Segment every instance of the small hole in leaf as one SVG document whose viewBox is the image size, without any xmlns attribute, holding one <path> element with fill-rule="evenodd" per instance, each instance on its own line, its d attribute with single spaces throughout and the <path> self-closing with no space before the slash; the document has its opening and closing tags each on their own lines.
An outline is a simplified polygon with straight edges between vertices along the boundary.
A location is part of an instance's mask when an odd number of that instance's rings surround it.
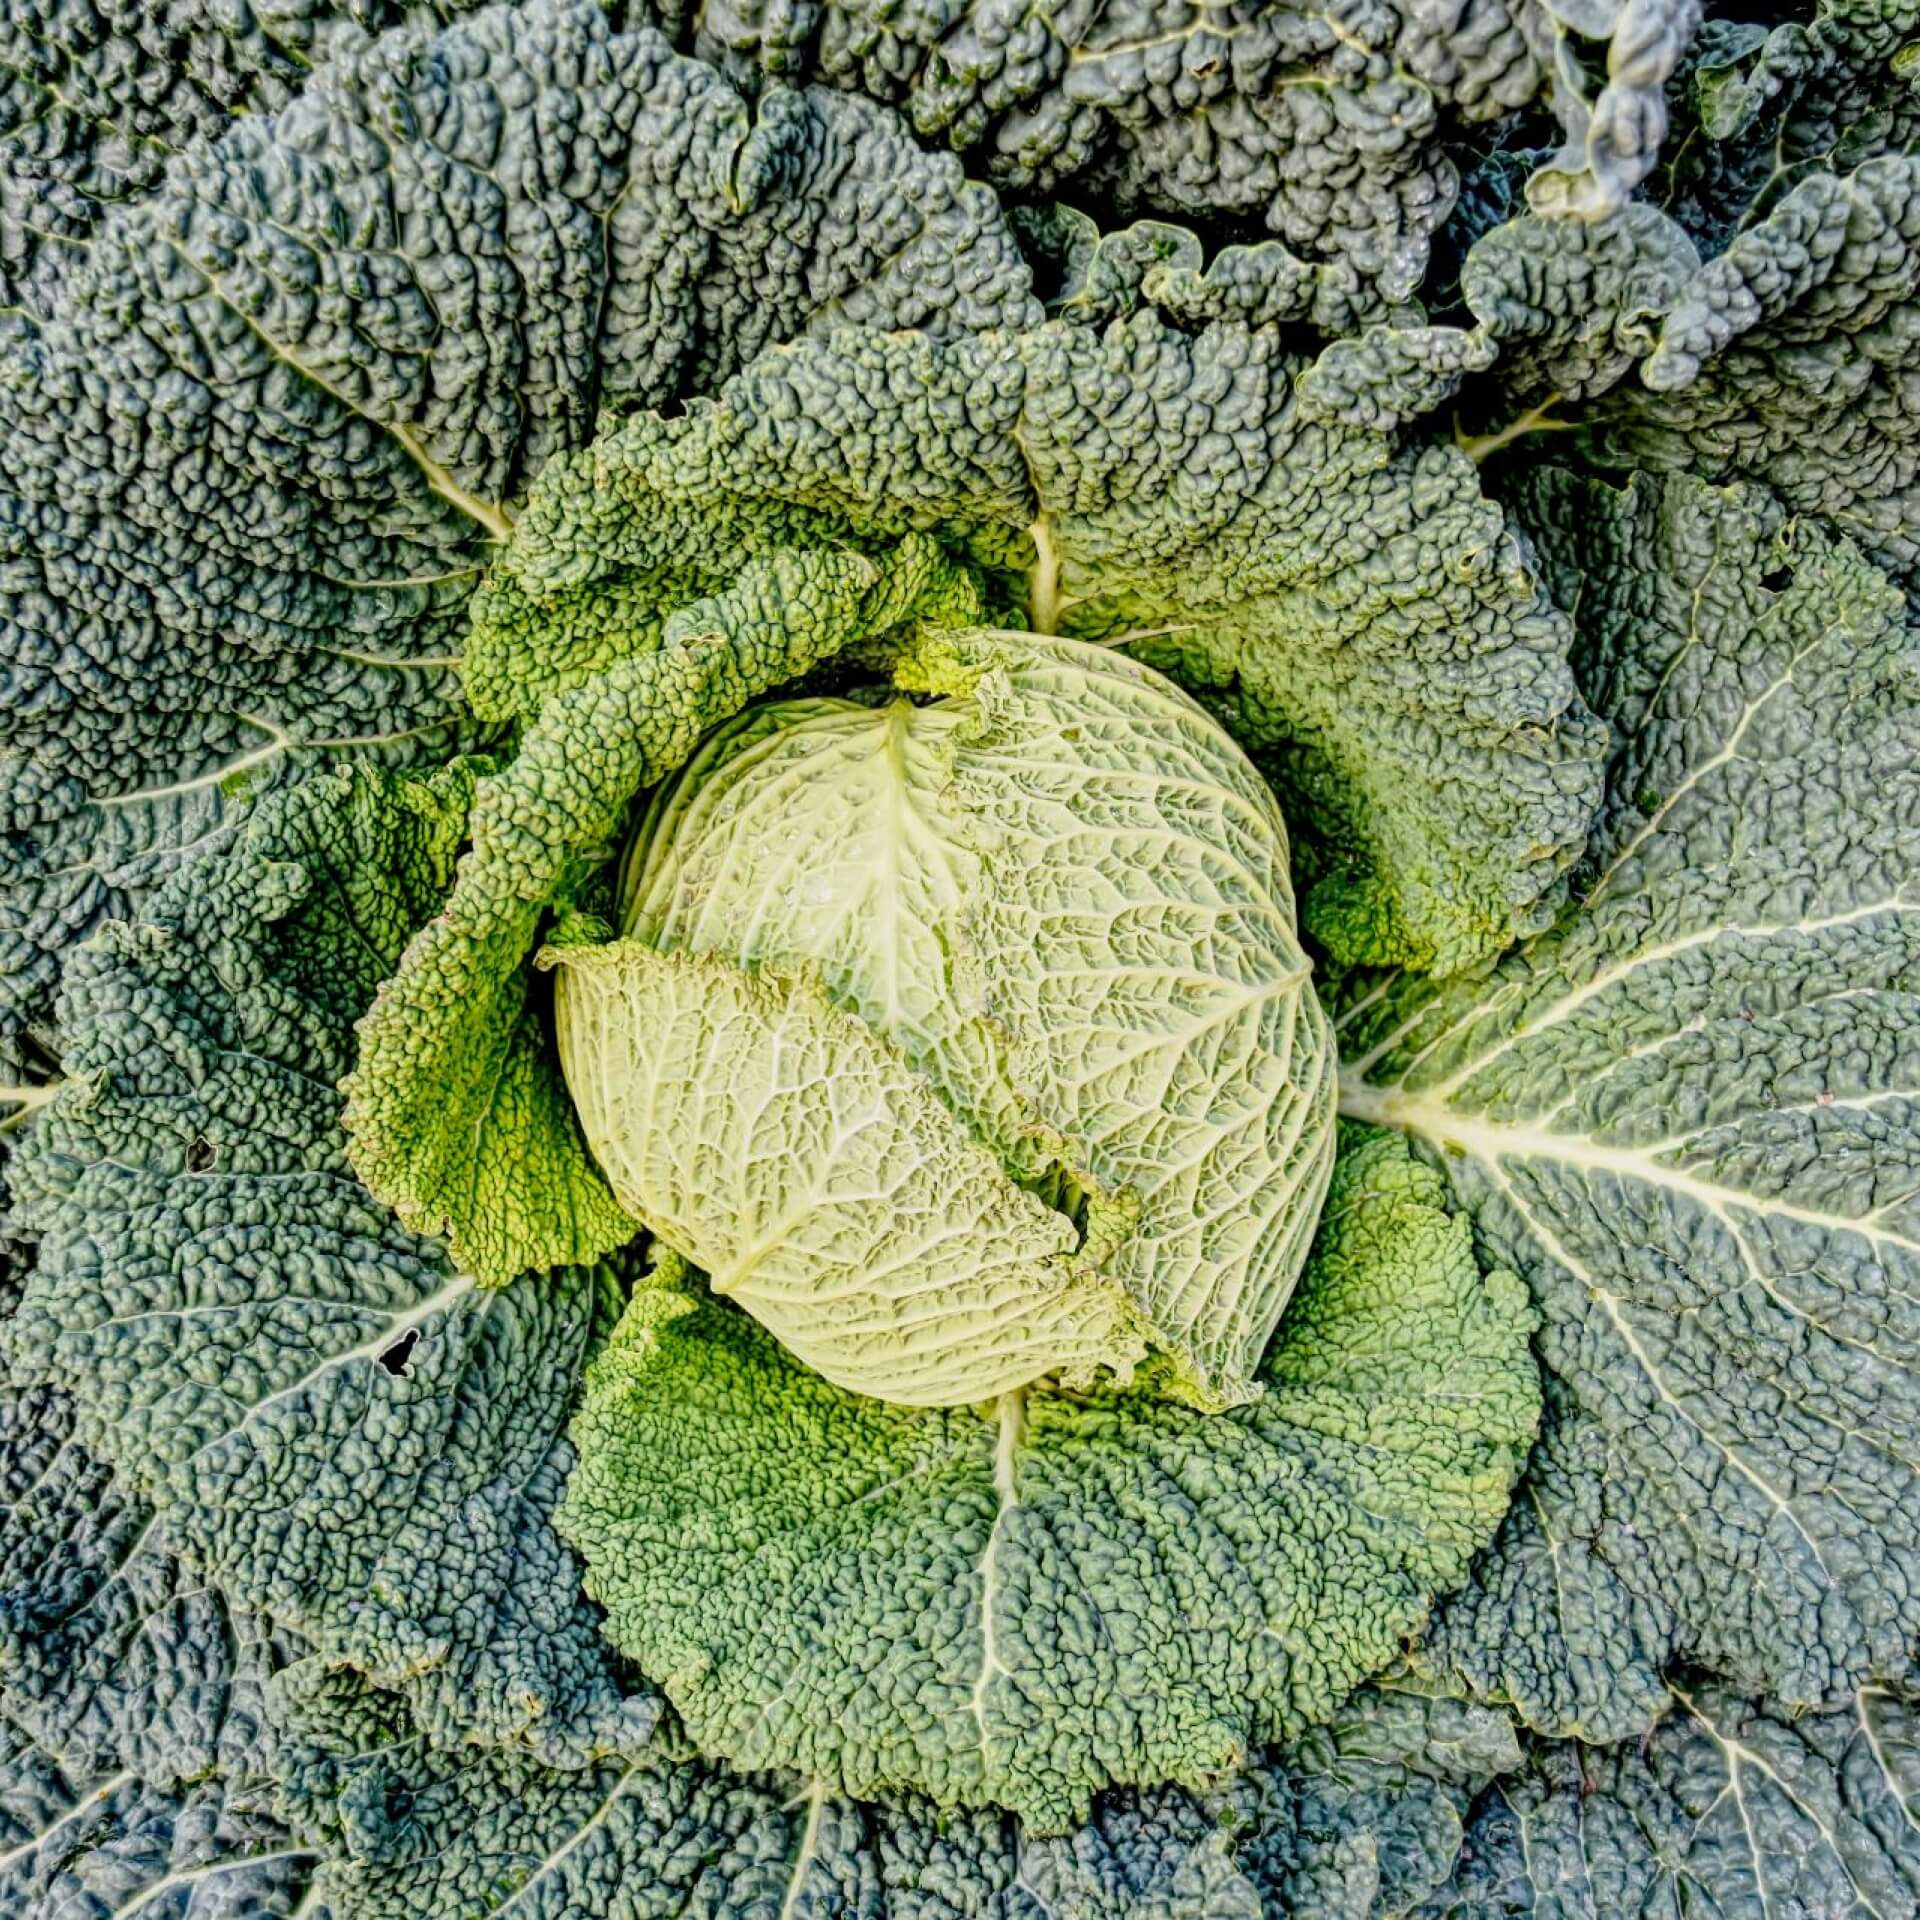
<svg viewBox="0 0 1920 1920">
<path fill-rule="evenodd" d="M 379 1365 L 394 1378 L 410 1378 L 412 1356 L 420 1337 L 418 1329 L 409 1329 L 401 1338 L 379 1355 Z"/>
<path fill-rule="evenodd" d="M 213 1145 L 202 1136 L 196 1135 L 189 1145 L 186 1156 L 187 1171 L 194 1173 L 205 1172 L 213 1166 L 216 1157 Z"/>
<path fill-rule="evenodd" d="M 1783 593 L 1791 586 L 1794 576 L 1791 566 L 1782 565 L 1775 568 L 1761 576 L 1759 585 L 1768 592 L 1776 594 Z"/>
</svg>

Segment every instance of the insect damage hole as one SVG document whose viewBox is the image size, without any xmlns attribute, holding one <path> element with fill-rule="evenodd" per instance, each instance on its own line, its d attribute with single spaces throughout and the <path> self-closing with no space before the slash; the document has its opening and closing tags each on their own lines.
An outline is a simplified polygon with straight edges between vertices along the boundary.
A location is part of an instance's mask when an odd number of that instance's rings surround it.
<svg viewBox="0 0 1920 1920">
<path fill-rule="evenodd" d="M 378 1364 L 391 1376 L 397 1378 L 411 1378 L 411 1357 L 420 1339 L 419 1329 L 409 1329 L 389 1347 L 378 1355 Z"/>
</svg>

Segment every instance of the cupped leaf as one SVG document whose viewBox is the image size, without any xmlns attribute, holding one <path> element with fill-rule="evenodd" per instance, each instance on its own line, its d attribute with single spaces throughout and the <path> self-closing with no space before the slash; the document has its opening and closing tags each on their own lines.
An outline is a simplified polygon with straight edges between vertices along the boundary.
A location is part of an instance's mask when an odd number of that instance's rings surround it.
<svg viewBox="0 0 1920 1920">
<path fill-rule="evenodd" d="M 1124 1290 L 1078 1254 L 1073 1222 L 1014 1185 L 993 1155 L 969 1135 L 893 1045 L 831 999 L 816 978 L 753 973 L 714 955 L 663 954 L 640 942 L 546 950 L 541 963 L 559 968 L 556 1021 L 562 1063 L 589 1144 L 620 1202 L 666 1245 L 703 1262 L 716 1293 L 739 1303 L 814 1371 L 848 1390 L 907 1405 L 956 1406 L 988 1399 L 1050 1373 L 1086 1385 L 1102 1367 L 1126 1379 L 1146 1349 L 1140 1321 Z"/>
<path fill-rule="evenodd" d="M 724 590 L 675 609 L 657 643 L 546 699 L 510 764 L 476 784 L 470 824 L 472 845 L 442 911 L 419 931 L 361 1022 L 358 1060 L 345 1084 L 354 1168 L 416 1230 L 447 1236 L 455 1259 L 489 1284 L 504 1285 L 526 1270 L 593 1259 L 630 1241 L 637 1229 L 589 1155 L 530 976 L 539 929 L 613 853 L 613 838 L 636 795 L 686 761 L 704 731 L 770 690 L 858 643 L 876 642 L 909 617 L 924 594 L 941 603 L 964 587 L 928 538 L 910 535 L 876 559 L 847 549 L 775 547 L 747 559 Z"/>
<path fill-rule="evenodd" d="M 552 601 L 556 646 L 548 648 L 539 619 L 490 626 L 489 685 L 547 686 L 551 660 L 595 662 L 625 644 L 671 556 L 666 530 L 710 521 L 717 552 L 826 541 L 864 549 L 912 530 L 934 534 L 985 571 L 988 597 L 1019 587 L 1027 628 L 1119 643 L 1200 693 L 1274 778 L 1309 863 L 1301 913 L 1309 931 L 1340 961 L 1400 960 L 1446 973 L 1477 961 L 1552 917 L 1596 798 L 1603 733 L 1576 699 L 1566 662 L 1571 630 L 1542 596 L 1520 546 L 1458 452 L 1306 418 L 1277 331 L 1228 320 L 1190 337 L 1146 312 L 1100 330 L 1063 323 L 942 343 L 923 336 L 848 334 L 764 356 L 706 405 L 671 420 L 646 415 L 611 425 L 590 450 L 548 463 L 497 572 Z"/>
<path fill-rule="evenodd" d="M 1512 1275 L 1480 1276 L 1462 1221 L 1437 1206 L 1441 1183 L 1388 1138 L 1356 1138 L 1337 1169 L 1320 1242 L 1262 1374 L 1266 1394 L 1254 1405 L 1210 1416 L 1142 1395 L 1013 1392 L 981 1412 L 902 1409 L 845 1394 L 800 1365 L 748 1317 L 667 1275 L 638 1291 L 589 1380 L 575 1432 L 581 1456 L 557 1520 L 585 1556 L 614 1641 L 664 1687 L 703 1750 L 748 1766 L 792 1767 L 849 1794 L 910 1787 L 944 1804 L 999 1803 L 1054 1831 L 1084 1817 L 1094 1791 L 1116 1781 L 1215 1783 L 1239 1768 L 1253 1745 L 1327 1717 L 1357 1681 L 1386 1663 L 1495 1526 L 1538 1415 L 1527 1311 Z"/>
<path fill-rule="evenodd" d="M 1749 489 L 1641 479 L 1622 489 L 1551 469 L 1532 480 L 1522 501 L 1558 591 L 1582 609 L 1582 683 L 1618 734 L 1578 910 L 1477 980 L 1440 988 L 1405 976 L 1356 983 L 1341 1021 L 1343 1111 L 1407 1129 L 1443 1168 L 1485 1251 L 1525 1277 L 1540 1311 L 1550 1427 L 1528 1487 L 1468 1591 L 1444 1613 L 1423 1659 L 1554 1731 L 1617 1738 L 1658 1708 L 1665 1665 L 1688 1657 L 1789 1708 L 1820 1707 L 1906 1665 L 1920 1624 L 1920 719 L 1914 645 L 1896 588 L 1856 551 Z"/>
</svg>

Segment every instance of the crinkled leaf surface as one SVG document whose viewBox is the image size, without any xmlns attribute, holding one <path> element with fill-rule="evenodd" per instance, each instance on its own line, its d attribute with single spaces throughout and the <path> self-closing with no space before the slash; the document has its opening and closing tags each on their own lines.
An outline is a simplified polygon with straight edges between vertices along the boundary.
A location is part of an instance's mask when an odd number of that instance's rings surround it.
<svg viewBox="0 0 1920 1920">
<path fill-rule="evenodd" d="M 1614 467 L 1692 472 L 1710 480 L 1750 479 L 1767 485 L 1798 512 L 1823 516 L 1912 586 L 1920 562 L 1920 419 L 1914 370 L 1920 357 L 1920 154 L 1873 158 L 1848 175 L 1813 174 L 1739 235 L 1679 291 L 1635 384 L 1624 385 L 1591 411 L 1590 439 L 1596 458 Z"/>
<path fill-rule="evenodd" d="M 38 1258 L 8 1337 L 15 1372 L 71 1392 L 79 1437 L 157 1510 L 177 1551 L 225 1594 L 406 1692 L 436 1739 L 522 1740 L 560 1758 L 641 1738 L 649 1710 L 621 1697 L 572 1562 L 546 1518 L 570 1460 L 560 1436 L 586 1352 L 618 1303 L 609 1275 L 572 1269 L 488 1293 L 394 1223 L 347 1170 L 335 1083 L 350 1059 L 350 1020 L 449 882 L 473 772 L 458 764 L 426 785 L 364 768 L 292 788 L 256 812 L 228 852 L 186 870 L 138 924 L 110 927 L 72 955 L 61 1002 L 68 1078 L 13 1160 L 18 1223 L 38 1239 Z"/>
<path fill-rule="evenodd" d="M 259 1619 L 237 1612 L 174 1554 L 150 1503 L 113 1482 L 109 1469 L 75 1441 L 72 1402 L 53 1389 L 0 1387 L 0 1909 L 20 1920 L 107 1920 L 134 1913 L 176 1920 L 245 1920 L 290 1915 L 308 1890 L 318 1855 L 275 1818 L 272 1774 L 279 1752 L 265 1713 L 270 1675 L 293 1651 Z"/>
<path fill-rule="evenodd" d="M 1910 0 L 1818 0 L 1810 18 L 1784 18 L 1770 28 L 1763 9 L 1751 17 L 1709 18 L 1688 48 L 1670 94 L 1677 117 L 1646 194 L 1682 223 L 1708 256 L 1721 254 L 1735 236 L 1813 172 L 1844 174 L 1876 154 L 1913 152 L 1920 137 L 1920 88 L 1912 49 L 1920 37 L 1920 17 Z"/>
<path fill-rule="evenodd" d="M 1307 840 L 1306 926 L 1342 961 L 1398 959 L 1444 972 L 1473 962 L 1551 917 L 1595 798 L 1604 737 L 1575 697 L 1566 663 L 1570 629 L 1540 594 L 1520 548 L 1458 452 L 1305 418 L 1276 332 L 1223 321 L 1192 337 L 1143 312 L 1101 330 L 1056 322 L 1024 332 L 955 339 L 849 333 L 764 356 L 704 407 L 614 424 L 589 451 L 549 462 L 496 569 L 515 593 L 474 637 L 499 708 L 531 714 L 551 688 L 552 629 L 567 660 L 608 656 L 633 624 L 632 582 L 655 580 L 692 514 L 710 520 L 719 553 L 934 532 L 1000 578 L 1021 569 L 1028 628 L 1129 640 L 1135 654 L 1201 691 L 1276 778 L 1289 821 Z"/>
<path fill-rule="evenodd" d="M 1453 1874 L 1475 1797 L 1492 1777 L 1518 1767 L 1522 1757 L 1507 1715 L 1483 1706 L 1386 1687 L 1361 1689 L 1330 1721 L 1264 1758 L 1223 1796 L 1237 1820 L 1235 1859 L 1262 1894 L 1266 1914 L 1312 1915 L 1317 1920 L 1368 1920 L 1409 1911 Z"/>
<path fill-rule="evenodd" d="M 1651 164 L 1665 119 L 1661 92 L 1698 10 L 1669 0 L 1633 8 L 1512 0 L 1460 18 L 1401 2 L 1360 12 L 1323 6 L 1259 10 L 1240 20 L 1117 0 L 1099 12 L 1008 12 L 983 0 L 942 0 L 909 13 L 846 0 L 774 10 L 730 2 L 700 10 L 651 3 L 623 10 L 629 26 L 655 25 L 749 94 L 808 81 L 900 107 L 924 137 L 966 153 L 998 183 L 1024 191 L 1063 183 L 1102 202 L 1266 226 L 1295 254 L 1297 278 L 1321 283 L 1313 321 L 1333 330 L 1413 293 L 1456 188 L 1450 139 L 1538 100 L 1551 103 L 1567 139 L 1549 188 L 1589 210 L 1616 205 Z M 315 65 L 409 11 L 390 0 L 229 8 L 194 0 L 80 6 L 45 0 L 0 23 L 0 206 L 7 215 L 0 297 L 44 300 L 80 254 L 106 208 L 151 192 L 168 157 L 194 139 L 216 137 L 231 115 L 280 109 Z M 436 0 L 441 17 L 467 10 L 456 0 Z"/>
<path fill-rule="evenodd" d="M 532 1911 L 554 1920 L 598 1920 L 644 1888 L 654 1916 L 781 1914 L 823 1920 L 1251 1920 L 1283 1911 L 1350 1920 L 1406 1910 L 1452 1874 L 1471 1801 L 1492 1774 L 1521 1763 L 1503 1716 L 1465 1703 L 1363 1689 L 1333 1721 L 1215 1796 L 1168 1790 L 1103 1794 L 1088 1821 L 1067 1836 L 1038 1836 L 1001 1812 L 938 1810 L 920 1799 L 852 1803 L 790 1777 L 734 1774 L 708 1763 L 652 1763 L 563 1776 L 512 1757 L 438 1753 L 413 1738 L 402 1713 L 333 1682 L 300 1702 L 294 1718 L 309 1742 L 290 1788 L 328 1850 L 323 1886 L 336 1920 L 480 1920 Z"/>
<path fill-rule="evenodd" d="M 127 1771 L 103 1774 L 68 1771 L 9 1727 L 0 1727 L 0 1901 L 13 1920 L 119 1920 L 138 1913 L 146 1920 L 285 1920 L 315 1912 L 308 1899 L 317 1862 L 314 1849 L 296 1840 L 271 1813 L 271 1788 L 209 1779 L 165 1791 Z"/>
<path fill-rule="evenodd" d="M 1848 1920 L 1909 1916 L 1920 1910 L 1920 1719 L 1911 1700 L 1894 1691 L 1867 1688 L 1832 1712 L 1797 1717 L 1707 1683 L 1689 1683 L 1671 1712 L 1645 1739 L 1597 1749 L 1568 1742 L 1529 1742 L 1524 1766 L 1491 1785 L 1474 1810 L 1460 1863 L 1449 1885 L 1416 1910 L 1422 1920 L 1469 1920 L 1469 1916 L 1549 1915 L 1585 1920 L 1629 1913 L 1709 1913 L 1732 1916 L 1829 1915 Z"/>
<path fill-rule="evenodd" d="M 587 1139 L 620 1201 L 662 1241 L 706 1266 L 715 1292 L 738 1303 L 814 1371 L 848 1390 L 907 1405 L 958 1407 L 1017 1389 L 1048 1373 L 1089 1385 L 1102 1368 L 1126 1379 L 1146 1349 L 1139 1318 L 1124 1290 L 1077 1255 L 1074 1223 L 1022 1188 L 956 1120 L 895 1046 L 831 1000 L 817 979 L 750 971 L 718 955 L 668 954 L 631 942 L 548 951 L 542 960 L 559 968 L 555 1018 L 562 1060 Z"/>
<path fill-rule="evenodd" d="M 662 795 L 628 865 L 626 925 L 642 941 L 782 967 L 816 966 L 834 999 L 891 1041 L 1004 1165 L 1036 1180 L 1063 1165 L 1076 1186 L 1122 1214 L 1099 1268 L 1138 1303 L 1155 1340 L 1210 1405 L 1243 1398 L 1307 1252 L 1333 1152 L 1331 1043 L 1295 930 L 1286 827 L 1264 782 L 1221 728 L 1161 676 L 1112 651 L 1026 635 L 956 632 L 903 656 L 895 683 L 956 689 L 936 705 L 779 702 L 721 730 Z M 695 1246 L 682 1247 L 718 1284 L 722 1269 Z"/>
<path fill-rule="evenodd" d="M 1550 470 L 1535 477 L 1525 506 L 1559 593 L 1582 607 L 1581 679 L 1618 736 L 1577 911 L 1474 983 L 1360 982 L 1341 1021 L 1343 1110 L 1406 1128 L 1444 1168 L 1486 1254 L 1523 1274 L 1539 1307 L 1550 1425 L 1525 1496 L 1426 1652 L 1430 1661 L 1551 1730 L 1618 1737 L 1659 1704 L 1662 1666 L 1684 1654 L 1791 1708 L 1818 1706 L 1905 1665 L 1920 1623 L 1920 1138 L 1914 1100 L 1920 1081 L 1920 684 L 1896 589 L 1853 550 L 1752 491 L 1643 479 L 1623 489 Z"/>
<path fill-rule="evenodd" d="M 923 1802 L 858 1803 L 792 1777 L 737 1774 L 703 1761 L 661 1759 L 560 1773 L 513 1755 L 435 1752 L 377 1700 L 326 1702 L 291 1788 L 329 1852 L 321 1887 L 337 1920 L 484 1920 L 533 1912 L 548 1920 L 596 1920 L 631 1910 L 668 1920 L 757 1914 L 807 1920 L 1258 1920 L 1263 1908 L 1252 1884 L 1234 1865 L 1232 1830 L 1222 1810 L 1176 1792 L 1113 1796 L 1071 1837 L 1036 1838 L 1003 1812 L 940 1812 Z"/>
<path fill-rule="evenodd" d="M 1093 12 L 1008 10 L 984 0 L 940 0 L 911 12 L 840 0 L 774 11 L 730 0 L 699 12 L 694 47 L 735 74 L 813 72 L 831 83 L 902 103 L 920 130 L 977 155 L 992 180 L 1023 191 L 1057 187 L 1123 208 L 1259 221 L 1300 256 L 1302 278 L 1321 267 L 1326 290 L 1311 310 L 1316 324 L 1337 328 L 1414 292 L 1426 266 L 1429 238 L 1450 210 L 1458 181 L 1447 138 L 1538 101 L 1551 107 L 1565 138 L 1534 190 L 1553 206 L 1591 217 L 1613 210 L 1651 167 L 1667 120 L 1663 89 L 1700 15 L 1691 0 L 1658 0 L 1646 6 L 1505 3 L 1464 14 L 1400 3 L 1359 10 L 1307 5 L 1228 15 L 1121 0 Z"/>
<path fill-rule="evenodd" d="M 1475 329 L 1380 327 L 1328 347 L 1302 381 L 1307 404 L 1335 418 L 1371 422 L 1409 419 L 1462 392 L 1457 424 L 1464 448 L 1482 461 L 1537 433 L 1571 434 L 1585 461 L 1611 471 L 1687 472 L 1717 483 L 1763 483 L 1798 513 L 1823 517 L 1913 590 L 1920 563 L 1920 412 L 1914 398 L 1920 314 L 1920 154 L 1895 150 L 1864 161 L 1851 173 L 1812 172 L 1752 217 L 1705 262 L 1682 224 L 1645 204 L 1588 227 L 1523 217 L 1487 232 L 1466 256 L 1461 291 L 1479 324 Z"/>
<path fill-rule="evenodd" d="M 1652 205 L 1635 204 L 1609 220 L 1586 225 L 1522 216 L 1484 234 L 1465 257 L 1460 289 L 1477 327 L 1381 325 L 1329 345 L 1301 379 L 1303 406 L 1328 418 L 1370 426 L 1412 420 L 1455 399 L 1455 435 L 1477 461 L 1569 436 L 1587 462 L 1613 472 L 1686 472 L 1720 484 L 1744 479 L 1768 486 L 1798 513 L 1825 518 L 1913 589 L 1920 565 L 1920 441 L 1914 377 L 1920 317 L 1920 154 L 1895 148 L 1842 173 L 1782 168 L 1798 184 L 1752 209 L 1718 254 L 1705 260 L 1684 225 Z"/>
<path fill-rule="evenodd" d="M 1525 213 L 1484 231 L 1467 252 L 1459 271 L 1459 296 L 1476 326 L 1377 325 L 1328 345 L 1299 379 L 1303 407 L 1320 418 L 1382 428 L 1418 419 L 1467 390 L 1454 424 L 1460 443 L 1480 460 L 1536 429 L 1558 430 L 1578 415 L 1578 403 L 1628 378 L 1657 345 L 1661 321 L 1700 270 L 1700 255 L 1685 231 L 1656 207 L 1636 202 L 1608 219 L 1584 223 Z"/>
<path fill-rule="evenodd" d="M 650 30 L 620 33 L 586 0 L 533 0 L 343 48 L 293 100 L 181 155 L 156 191 L 106 220 L 39 326 L 11 330 L 0 354 L 0 557 L 7 570 L 0 629 L 7 739 L 0 751 L 0 1009 L 11 1024 L 43 1015 L 62 947 L 133 901 L 265 788 L 349 749 L 362 758 L 440 759 L 467 722 L 457 680 L 468 594 L 528 481 L 548 455 L 586 440 L 600 404 L 659 404 L 711 386 L 763 347 L 812 325 L 1018 325 L 1035 313 L 1026 270 L 989 190 L 964 183 L 953 159 L 926 155 L 886 111 L 832 92 L 769 91 L 756 108 Z"/>
<path fill-rule="evenodd" d="M 855 1795 L 909 1787 L 946 1804 L 992 1801 L 1055 1831 L 1083 1818 L 1094 1790 L 1113 1781 L 1218 1782 L 1254 1744 L 1323 1719 L 1421 1623 L 1434 1590 L 1454 1584 L 1497 1520 L 1538 1414 L 1526 1310 L 1512 1275 L 1480 1276 L 1461 1221 L 1436 1206 L 1441 1184 L 1390 1138 L 1357 1139 L 1336 1171 L 1321 1239 L 1265 1367 L 1259 1403 L 1211 1417 L 1144 1395 L 1009 1394 L 983 1412 L 902 1409 L 845 1394 L 799 1365 L 746 1315 L 676 1284 L 640 1288 L 589 1381 L 574 1431 L 581 1454 L 558 1523 L 581 1550 L 613 1639 L 663 1686 L 703 1750 L 748 1766 L 789 1766 Z"/>
<path fill-rule="evenodd" d="M 1097 327 L 1149 306 L 1175 322 L 1196 328 L 1219 319 L 1239 319 L 1250 326 L 1307 321 L 1322 331 L 1339 334 L 1377 312 L 1381 295 L 1343 259 L 1304 259 L 1280 241 L 1263 241 L 1207 248 L 1194 230 L 1151 218 L 1103 228 L 1092 216 L 1059 200 L 1037 203 L 1017 202 L 1008 209 L 1050 316 Z"/>
<path fill-rule="evenodd" d="M 134 1913 L 170 1920 L 274 1920 L 301 1911 L 319 1863 L 319 1848 L 290 1832 L 275 1810 L 274 1747 L 263 1726 L 259 1624 L 233 1614 L 150 1538 L 107 1568 L 107 1526 L 69 1507 L 70 1538 L 56 1539 L 43 1506 L 28 1524 L 11 1515 L 5 1534 L 4 1602 L 14 1623 L 29 1617 L 49 1638 L 11 1643 L 0 1679 L 0 1906 L 14 1920 L 111 1920 Z M 101 1520 L 109 1523 L 137 1503 L 107 1492 Z M 105 1637 L 88 1644 L 90 1626 Z"/>
<path fill-rule="evenodd" d="M 472 847 L 442 912 L 421 930 L 362 1021 L 346 1116 L 359 1176 L 418 1230 L 446 1234 L 455 1258 L 486 1281 L 502 1285 L 528 1269 L 594 1258 L 628 1243 L 637 1229 L 590 1158 L 553 1047 L 545 1005 L 529 993 L 537 931 L 613 853 L 613 838 L 636 794 L 682 764 L 707 728 L 850 645 L 879 640 L 927 598 L 975 605 L 966 583 L 931 540 L 916 534 L 874 557 L 842 548 L 778 546 L 750 557 L 721 591 L 678 605 L 653 644 L 547 698 L 509 765 L 477 784 L 471 820 Z"/>
<path fill-rule="evenodd" d="M 384 27 L 409 12 L 394 0 L 349 0 L 346 5 L 223 7 L 200 0 L 109 0 L 103 5 L 52 2 L 8 8 L 0 27 L 0 306 L 44 312 L 106 214 L 157 189 L 169 159 L 196 140 L 217 138 L 238 114 L 278 110 L 301 89 L 312 67 L 363 30 Z M 439 15 L 462 10 L 439 0 Z"/>
<path fill-rule="evenodd" d="M 209 1774 L 257 1778 L 269 1770 L 270 1750 L 263 1724 L 265 1680 L 287 1655 L 259 1619 L 233 1613 L 220 1590 L 179 1561 L 151 1503 L 114 1481 L 110 1468 L 73 1439 L 74 1413 L 68 1397 L 48 1388 L 0 1389 L 0 1495 L 0 1717 L 80 1781 L 130 1772 L 158 1793 Z"/>
</svg>

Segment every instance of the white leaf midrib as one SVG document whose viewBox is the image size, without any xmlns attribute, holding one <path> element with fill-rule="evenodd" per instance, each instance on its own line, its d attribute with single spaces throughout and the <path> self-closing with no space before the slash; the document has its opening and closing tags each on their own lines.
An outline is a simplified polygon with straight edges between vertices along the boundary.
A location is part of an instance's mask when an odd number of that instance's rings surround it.
<svg viewBox="0 0 1920 1920">
<path fill-rule="evenodd" d="M 977 1571 L 980 1588 L 980 1660 L 969 1702 L 977 1731 L 984 1780 L 993 1777 L 986 1712 L 993 1680 L 1007 1672 L 998 1650 L 995 1616 L 997 1558 L 1006 1522 L 1018 1508 L 1017 1469 L 1019 1453 L 1025 1437 L 1025 1390 L 1018 1389 L 1000 1396 L 995 1408 L 997 1427 L 993 1469 L 996 1509 Z"/>
<path fill-rule="evenodd" d="M 1451 1146 L 1492 1166 L 1509 1159 L 1544 1160 L 1581 1175 L 1605 1175 L 1651 1185 L 1697 1204 L 1730 1228 L 1735 1225 L 1729 1209 L 1740 1207 L 1830 1233 L 1858 1235 L 1876 1244 L 1920 1253 L 1920 1240 L 1876 1224 L 1872 1217 L 1840 1214 L 1734 1188 L 1687 1171 L 1652 1149 L 1606 1145 L 1586 1135 L 1552 1131 L 1524 1121 L 1495 1121 L 1455 1107 L 1432 1095 L 1343 1078 L 1338 1106 L 1343 1117 L 1416 1133 L 1442 1147 Z"/>
</svg>

